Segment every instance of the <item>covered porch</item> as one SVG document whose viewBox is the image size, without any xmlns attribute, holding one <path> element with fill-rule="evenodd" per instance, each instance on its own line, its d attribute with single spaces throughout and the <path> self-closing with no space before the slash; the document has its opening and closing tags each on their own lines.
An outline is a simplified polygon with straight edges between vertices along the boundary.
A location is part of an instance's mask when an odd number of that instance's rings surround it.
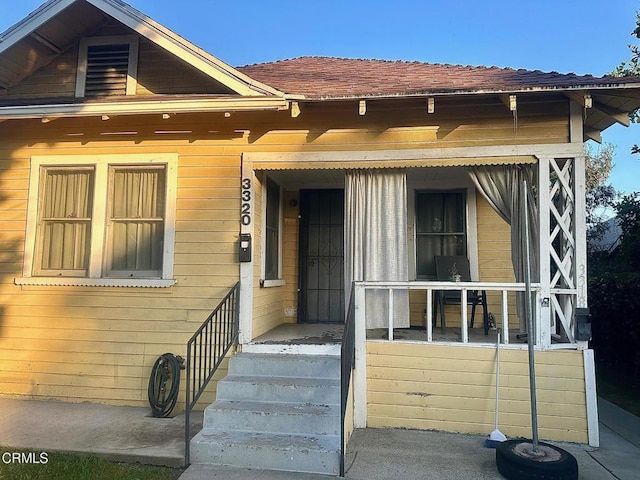
<svg viewBox="0 0 640 480">
<path fill-rule="evenodd" d="M 378 296 L 382 324 L 366 325 L 371 335 L 380 337 L 382 328 L 388 341 L 397 338 L 393 331 L 407 330 L 401 336 L 433 342 L 485 343 L 495 345 L 495 328 L 501 328 L 504 343 L 518 342 L 518 336 L 526 332 L 524 317 L 516 299 L 525 289 L 522 265 L 511 260 L 523 257 L 523 250 L 513 250 L 524 234 L 518 212 L 501 212 L 499 193 L 491 191 L 497 181 L 488 174 L 488 187 L 468 173 L 478 166 L 489 172 L 508 166 L 529 171 L 532 204 L 529 214 L 531 225 L 530 251 L 533 305 L 536 320 L 535 339 L 538 348 L 586 348 L 588 325 L 580 323 L 588 317 L 575 314 L 586 307 L 586 265 L 584 233 L 584 161 L 580 145 L 492 147 L 474 149 L 454 148 L 450 151 L 414 150 L 370 152 L 351 152 L 349 163 L 344 160 L 345 153 L 247 154 L 243 160 L 243 197 L 248 199 L 242 208 L 254 214 L 242 222 L 243 235 L 252 240 L 251 260 L 241 263 L 241 303 L 252 306 L 241 311 L 240 343 L 247 344 L 281 324 L 343 322 L 349 289 L 344 286 L 351 281 L 363 282 L 358 288 Z M 344 191 L 348 167 L 385 172 L 377 158 L 401 158 L 383 162 L 395 171 L 403 170 L 406 180 L 400 222 L 391 226 L 406 231 L 400 250 L 380 251 L 372 261 L 384 261 L 386 257 L 405 264 L 404 273 L 365 278 L 353 274 L 353 253 L 350 249 L 345 219 L 350 213 L 349 198 L 345 199 L 344 216 L 331 230 L 326 243 L 338 251 L 325 264 L 340 262 L 325 286 L 337 296 L 315 306 L 318 312 L 332 310 L 331 317 L 301 317 L 301 299 L 308 284 L 303 277 L 300 200 L 302 191 Z M 460 192 L 462 227 L 450 235 L 452 240 L 425 251 L 467 256 L 472 281 L 440 282 L 428 272 L 434 255 L 421 253 L 430 241 L 420 229 L 421 195 L 425 192 Z M 436 292 L 458 292 L 462 300 L 474 290 L 485 290 L 492 328 L 486 336 L 469 329 L 471 318 L 466 304 L 446 307 L 447 328 L 442 331 L 440 317 L 434 318 Z M 279 207 L 274 227 L 268 225 L 269 189 L 276 190 Z M 384 295 L 406 295 L 409 304 L 405 310 L 391 307 L 391 316 Z M 483 308 L 479 306 L 474 326 L 482 331 Z M 355 243 L 364 243 L 369 234 L 358 232 Z M 514 182 L 509 188 L 520 188 Z"/>
<path fill-rule="evenodd" d="M 247 186 L 247 209 L 255 213 L 242 232 L 254 240 L 252 261 L 241 263 L 242 305 L 253 305 L 240 313 L 241 342 L 244 349 L 280 348 L 281 353 L 313 351 L 316 345 L 335 345 L 353 335 L 354 363 L 351 398 L 354 428 L 375 426 L 434 429 L 478 433 L 490 430 L 493 408 L 497 330 L 501 329 L 501 343 L 511 366 L 506 411 L 512 426 L 507 435 L 526 435 L 528 424 L 526 409 L 526 335 L 532 334 L 541 361 L 547 366 L 539 384 L 547 405 L 543 409 L 543 438 L 599 444 L 593 352 L 587 349 L 589 330 L 580 309 L 586 307 L 586 260 L 584 226 L 584 158 L 581 144 L 570 144 L 359 152 L 342 153 L 336 152 L 269 154 L 250 153 L 243 157 L 243 186 Z M 316 327 L 300 320 L 301 276 L 300 195 L 301 190 L 344 190 L 344 226 L 328 222 L 336 235 L 328 236 L 328 244 L 341 242 L 339 260 L 343 266 L 334 289 L 339 300 L 326 304 L 340 311 L 329 319 L 335 325 L 325 325 L 321 316 L 315 317 Z M 399 247 L 379 246 L 376 255 L 359 253 L 367 261 L 406 264 L 402 268 L 377 277 L 358 276 L 347 218 L 350 214 L 349 172 L 354 170 L 384 174 L 392 171 L 404 180 L 404 191 L 399 196 L 391 195 L 399 213 L 386 230 L 401 231 Z M 470 281 L 442 281 L 420 271 L 427 263 L 418 251 L 425 245 L 420 224 L 421 193 L 459 192 L 463 200 L 461 229 L 452 234 L 454 241 L 435 254 L 465 255 L 470 265 Z M 514 173 L 508 179 L 492 173 L 523 171 L 528 182 L 531 272 L 530 295 L 534 325 L 533 332 L 527 332 L 520 302 L 526 290 L 522 260 L 526 250 L 520 248 L 524 234 L 518 190 L 522 177 Z M 471 309 L 465 300 L 475 291 L 486 291 L 486 305 L 493 323 L 486 333 L 483 327 L 481 306 L 471 329 Z M 279 243 L 269 249 L 269 185 L 279 196 Z M 435 311 L 435 296 L 445 291 L 460 296 L 460 304 L 445 307 L 446 328 Z M 375 208 L 391 198 L 384 194 L 375 201 L 366 196 L 362 204 Z M 356 243 L 370 243 L 369 230 L 356 230 Z M 265 279 L 265 263 L 275 265 L 276 278 Z M 346 333 L 340 338 L 344 317 L 347 323 Z M 487 174 L 473 177 L 473 171 Z"/>
</svg>

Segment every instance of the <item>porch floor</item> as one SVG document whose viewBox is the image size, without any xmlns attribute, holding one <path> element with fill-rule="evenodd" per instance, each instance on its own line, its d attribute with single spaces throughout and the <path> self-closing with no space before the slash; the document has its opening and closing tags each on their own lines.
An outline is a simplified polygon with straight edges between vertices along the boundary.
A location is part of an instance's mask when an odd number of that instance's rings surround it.
<svg viewBox="0 0 640 480">
<path fill-rule="evenodd" d="M 295 324 L 282 324 L 251 341 L 253 345 L 313 345 L 317 346 L 328 345 L 337 345 L 341 344 L 344 326 L 340 324 Z M 427 341 L 427 333 L 423 326 L 408 328 L 394 329 L 394 340 Z M 433 342 L 449 342 L 462 343 L 462 338 L 460 327 L 447 327 L 443 333 L 439 327 L 434 327 L 432 332 Z M 490 330 L 486 337 L 482 328 L 468 329 L 468 343 L 488 343 L 495 344 L 497 339 L 497 330 Z M 372 329 L 367 331 L 367 340 L 386 340 L 388 336 L 388 329 Z M 515 337 L 515 332 L 511 332 L 509 343 L 523 343 Z"/>
<path fill-rule="evenodd" d="M 340 324 L 291 324 L 282 324 L 253 340 L 251 344 L 258 345 L 316 345 L 341 344 L 344 329 L 344 325 Z"/>
<path fill-rule="evenodd" d="M 253 340 L 249 345 L 243 345 L 243 351 L 251 353 L 282 353 L 316 355 L 340 355 L 344 324 L 303 324 L 287 323 L 278 326 Z"/>
</svg>

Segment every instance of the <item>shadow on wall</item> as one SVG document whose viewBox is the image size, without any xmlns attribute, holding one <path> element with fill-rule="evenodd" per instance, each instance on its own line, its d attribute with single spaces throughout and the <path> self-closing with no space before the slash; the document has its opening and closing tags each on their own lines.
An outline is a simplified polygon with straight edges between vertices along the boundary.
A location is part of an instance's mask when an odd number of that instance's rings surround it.
<svg viewBox="0 0 640 480">
<path fill-rule="evenodd" d="M 22 269 L 24 226 L 20 204 L 23 200 L 21 196 L 27 197 L 15 186 L 18 181 L 13 179 L 10 173 L 13 162 L 5 157 L 0 147 L 0 341 L 5 334 L 7 307 L 13 294 L 15 294 L 13 282 L 14 278 L 21 273 Z"/>
</svg>

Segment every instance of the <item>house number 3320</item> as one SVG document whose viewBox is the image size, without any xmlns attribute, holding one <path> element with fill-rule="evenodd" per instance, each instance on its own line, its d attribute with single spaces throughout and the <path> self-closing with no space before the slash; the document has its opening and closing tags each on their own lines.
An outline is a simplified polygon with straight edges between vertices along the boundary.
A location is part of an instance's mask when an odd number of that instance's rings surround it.
<svg viewBox="0 0 640 480">
<path fill-rule="evenodd" d="M 251 203 L 252 198 L 251 197 L 252 194 L 251 189 L 251 179 L 247 178 L 243 178 L 241 182 L 242 190 L 241 197 L 242 195 L 241 212 L 241 221 L 242 225 L 246 226 L 250 225 L 252 220 Z"/>
</svg>

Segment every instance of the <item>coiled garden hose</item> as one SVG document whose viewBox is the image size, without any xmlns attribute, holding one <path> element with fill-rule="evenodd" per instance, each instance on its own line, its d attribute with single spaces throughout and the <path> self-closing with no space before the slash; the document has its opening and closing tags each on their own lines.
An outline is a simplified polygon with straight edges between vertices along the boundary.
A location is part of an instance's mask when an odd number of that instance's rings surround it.
<svg viewBox="0 0 640 480">
<path fill-rule="evenodd" d="M 177 401 L 179 391 L 180 377 L 180 370 L 184 369 L 184 359 L 171 353 L 165 353 L 156 360 L 151 372 L 148 388 L 148 398 L 152 411 L 153 417 L 165 417 L 169 416 Z"/>
</svg>

